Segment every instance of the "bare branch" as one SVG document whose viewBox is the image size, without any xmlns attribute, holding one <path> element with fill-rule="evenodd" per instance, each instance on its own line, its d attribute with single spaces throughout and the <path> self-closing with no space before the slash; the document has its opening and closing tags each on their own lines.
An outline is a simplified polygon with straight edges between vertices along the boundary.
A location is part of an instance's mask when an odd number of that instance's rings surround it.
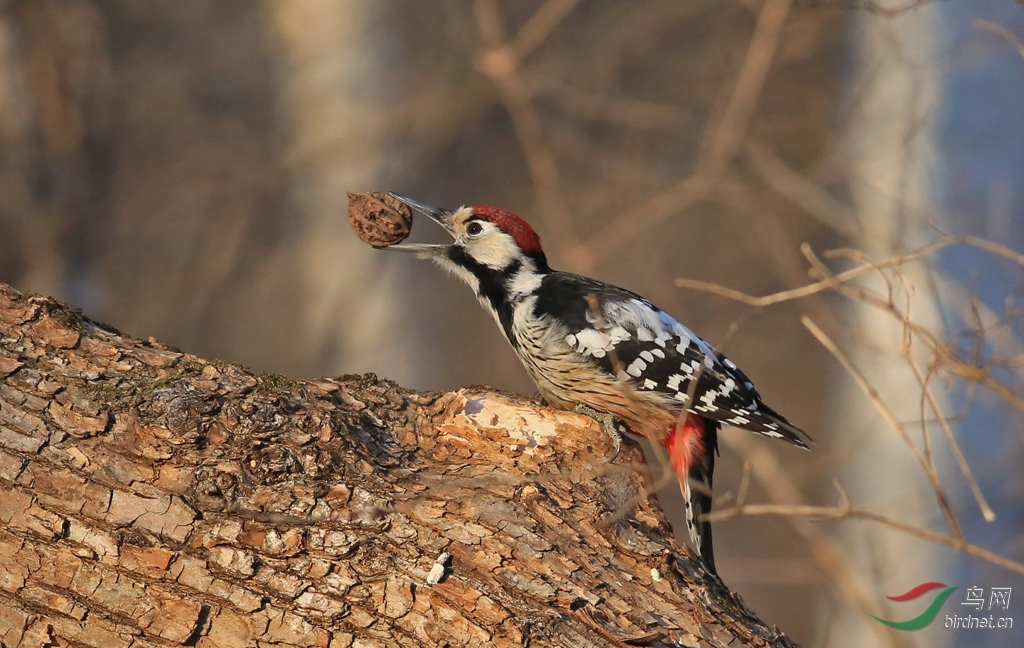
<svg viewBox="0 0 1024 648">
<path fill-rule="evenodd" d="M 946 236 L 905 254 L 895 256 L 880 262 L 866 262 L 856 268 L 835 274 L 829 273 L 827 277 L 814 283 L 794 289 L 783 291 L 760 297 L 755 296 L 711 282 L 682 278 L 677 278 L 674 283 L 677 287 L 701 290 L 742 302 L 755 307 L 764 307 L 816 294 L 834 288 L 839 285 L 867 275 L 879 269 L 894 267 L 916 260 L 944 248 L 957 245 L 964 245 L 986 250 L 1020 265 L 1024 266 L 1024 255 L 1016 252 L 1005 246 L 981 238 L 970 236 Z M 863 254 L 846 248 L 828 251 L 822 255 L 826 258 L 846 257 Z M 805 244 L 804 249 L 805 257 L 810 249 Z"/>
<path fill-rule="evenodd" d="M 1010 45 L 1024 58 L 1024 43 L 1012 32 L 1004 26 L 982 19 L 975 19 L 974 24 L 977 28 L 994 34 L 1000 37 Z"/>
<path fill-rule="evenodd" d="M 900 436 L 916 460 L 921 466 L 930 481 L 948 525 L 956 536 L 963 537 L 962 529 L 933 465 L 924 457 L 909 437 L 905 429 L 877 391 L 850 359 L 809 317 L 803 316 L 800 321 L 824 347 L 834 356 L 853 378 L 885 420 Z"/>
<path fill-rule="evenodd" d="M 571 214 L 565 200 L 556 158 L 547 141 L 540 118 L 532 102 L 530 89 L 519 72 L 518 65 L 525 56 L 539 45 L 575 7 L 577 0 L 549 0 L 526 24 L 510 42 L 503 42 L 504 32 L 496 0 L 478 0 L 474 4 L 478 29 L 485 48 L 477 60 L 477 69 L 493 81 L 509 114 L 524 154 L 540 207 L 556 241 L 555 249 L 568 248 L 577 238 L 572 227 Z"/>
<path fill-rule="evenodd" d="M 857 212 L 831 196 L 817 184 L 791 167 L 770 148 L 758 142 L 752 140 L 747 142 L 744 152 L 746 160 L 762 180 L 777 193 L 791 201 L 823 225 L 849 239 L 855 239 L 860 235 Z"/>
<path fill-rule="evenodd" d="M 959 467 L 971 490 L 977 504 L 987 522 L 995 521 L 996 516 L 985 498 L 960 446 L 956 439 L 950 424 L 950 418 L 943 413 L 940 409 L 938 401 L 933 393 L 929 379 L 934 373 L 933 369 L 929 371 L 928 376 L 923 376 L 918 365 L 908 355 L 908 359 L 921 385 L 923 397 L 932 411 L 943 432 L 954 459 Z M 922 417 L 922 425 L 926 427 L 927 418 Z"/>
<path fill-rule="evenodd" d="M 674 186 L 652 198 L 642 205 L 621 215 L 590 238 L 570 249 L 566 257 L 576 270 L 585 272 L 600 258 L 676 213 L 706 198 L 727 166 L 732 161 L 741 145 L 774 59 L 781 31 L 792 4 L 792 0 L 766 0 L 759 15 L 752 38 L 730 99 L 717 125 L 709 131 L 708 145 L 703 152 L 693 173 Z"/>
<path fill-rule="evenodd" d="M 548 36 L 569 16 L 578 4 L 580 0 L 549 0 L 539 9 L 519 31 L 508 45 L 511 55 L 517 66 L 549 37 Z"/>
<path fill-rule="evenodd" d="M 949 546 L 1014 572 L 1024 574 L 1024 564 L 1007 558 L 968 542 L 964 539 L 931 531 L 893 520 L 882 515 L 861 509 L 844 506 L 831 507 L 806 505 L 750 504 L 727 508 L 711 513 L 707 518 L 713 521 L 720 521 L 742 516 L 754 516 L 773 515 L 838 519 L 862 519 L 871 521 L 930 542 Z"/>
</svg>

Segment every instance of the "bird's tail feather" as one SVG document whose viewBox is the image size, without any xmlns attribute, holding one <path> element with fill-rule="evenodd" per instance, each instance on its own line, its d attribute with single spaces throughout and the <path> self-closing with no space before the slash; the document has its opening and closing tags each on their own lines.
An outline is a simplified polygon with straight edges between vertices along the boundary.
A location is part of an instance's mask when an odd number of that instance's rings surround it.
<svg viewBox="0 0 1024 648">
<path fill-rule="evenodd" d="M 712 510 L 712 484 L 715 456 L 717 449 L 717 433 L 720 423 L 690 414 L 682 426 L 677 426 L 666 440 L 665 445 L 680 484 L 685 504 L 685 514 L 688 534 L 691 542 L 701 557 L 707 569 L 712 573 L 717 573 L 714 558 L 711 526 L 710 522 L 701 518 Z"/>
</svg>

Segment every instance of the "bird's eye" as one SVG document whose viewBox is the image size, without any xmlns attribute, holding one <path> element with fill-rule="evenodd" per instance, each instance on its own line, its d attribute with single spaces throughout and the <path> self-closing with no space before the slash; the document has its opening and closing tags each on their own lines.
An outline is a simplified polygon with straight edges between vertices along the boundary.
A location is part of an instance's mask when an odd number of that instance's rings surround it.
<svg viewBox="0 0 1024 648">
<path fill-rule="evenodd" d="M 466 231 L 468 235 L 478 235 L 483 231 L 483 227 L 481 223 L 477 222 L 472 222 L 467 225 Z"/>
</svg>

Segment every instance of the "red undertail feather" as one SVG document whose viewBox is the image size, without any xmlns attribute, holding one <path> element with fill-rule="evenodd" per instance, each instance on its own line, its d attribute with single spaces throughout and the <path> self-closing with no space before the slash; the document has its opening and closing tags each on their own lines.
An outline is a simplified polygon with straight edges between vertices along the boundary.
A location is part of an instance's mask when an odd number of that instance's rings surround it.
<svg viewBox="0 0 1024 648">
<path fill-rule="evenodd" d="M 704 452 L 704 442 L 705 432 L 703 419 L 693 414 L 688 413 L 682 425 L 676 424 L 666 439 L 664 444 L 676 474 L 681 480 L 685 480 L 691 467 L 700 460 Z"/>
<path fill-rule="evenodd" d="M 677 478 L 684 499 L 687 530 L 691 542 L 698 552 L 710 573 L 716 573 L 713 549 L 711 524 L 702 517 L 710 512 L 712 505 L 711 489 L 715 454 L 717 447 L 717 425 L 689 412 L 683 422 L 675 424 L 664 443 Z M 691 488 L 691 480 L 696 488 Z"/>
</svg>

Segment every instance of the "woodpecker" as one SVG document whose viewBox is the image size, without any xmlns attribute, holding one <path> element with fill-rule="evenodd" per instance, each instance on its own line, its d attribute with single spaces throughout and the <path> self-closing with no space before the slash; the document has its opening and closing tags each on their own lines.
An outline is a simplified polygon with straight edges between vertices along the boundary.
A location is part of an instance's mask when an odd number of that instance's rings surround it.
<svg viewBox="0 0 1024 648">
<path fill-rule="evenodd" d="M 527 222 L 502 208 L 479 205 L 450 210 L 437 209 L 394 194 L 395 198 L 441 225 L 454 239 L 453 244 L 400 244 L 385 249 L 412 253 L 432 261 L 470 285 L 482 306 L 493 316 L 543 398 L 550 406 L 591 414 L 618 443 L 620 430 L 642 435 L 665 449 L 685 499 L 688 534 L 709 572 L 715 573 L 710 523 L 700 517 L 711 511 L 711 488 L 719 427 L 726 424 L 766 436 L 780 438 L 807 450 L 810 437 L 766 405 L 747 376 L 731 361 L 685 326 L 636 293 L 591 278 L 550 269 L 537 234 Z"/>
</svg>

